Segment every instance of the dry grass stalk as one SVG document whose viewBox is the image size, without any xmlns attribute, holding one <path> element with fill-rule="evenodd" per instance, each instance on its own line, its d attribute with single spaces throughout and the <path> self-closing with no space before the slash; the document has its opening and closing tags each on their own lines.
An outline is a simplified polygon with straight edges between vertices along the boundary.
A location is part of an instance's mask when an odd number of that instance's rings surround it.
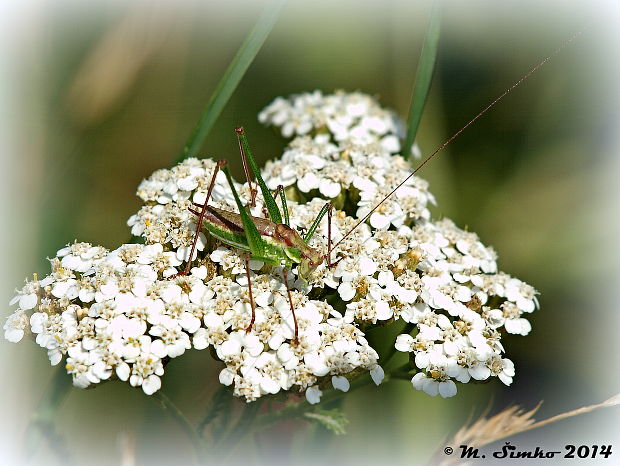
<svg viewBox="0 0 620 466">
<path fill-rule="evenodd" d="M 542 401 L 532 410 L 526 411 L 518 406 L 511 406 L 488 418 L 484 412 L 478 420 L 459 429 L 456 433 L 446 444 L 454 446 L 465 445 L 471 447 L 478 448 L 508 437 L 541 427 L 568 418 L 603 408 L 616 406 L 620 404 L 620 393 L 598 404 L 586 406 L 554 416 L 538 422 L 533 418 L 541 405 Z M 445 466 L 457 463 L 461 466 L 465 464 L 456 454 L 451 457 L 446 457 L 442 449 L 434 454 L 430 464 L 438 464 Z"/>
</svg>

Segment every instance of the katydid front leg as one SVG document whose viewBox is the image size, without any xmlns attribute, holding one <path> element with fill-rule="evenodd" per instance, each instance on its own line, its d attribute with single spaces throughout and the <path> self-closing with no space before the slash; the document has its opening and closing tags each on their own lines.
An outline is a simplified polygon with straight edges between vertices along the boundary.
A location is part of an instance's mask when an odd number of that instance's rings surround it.
<svg viewBox="0 0 620 466">
<path fill-rule="evenodd" d="M 200 232 L 202 228 L 206 212 L 207 205 L 212 193 L 215 183 L 217 175 L 221 167 L 226 166 L 226 161 L 221 160 L 216 163 L 204 203 L 201 205 L 193 204 L 201 207 L 200 212 L 190 209 L 191 212 L 198 215 L 198 219 L 196 229 L 192 243 L 190 254 L 187 260 L 187 264 L 184 270 L 174 276 L 187 276 L 190 271 Z"/>
<path fill-rule="evenodd" d="M 328 267 L 331 268 L 335 267 L 342 259 L 342 257 L 335 262 L 331 262 L 332 242 L 332 217 L 333 205 L 328 201 L 321 209 L 317 215 L 317 216 L 309 228 L 308 231 L 304 237 L 304 240 L 307 244 L 313 236 L 317 229 L 320 222 L 327 213 L 328 219 L 328 252 L 325 258 Z M 286 212 L 287 217 L 289 212 Z"/>
</svg>

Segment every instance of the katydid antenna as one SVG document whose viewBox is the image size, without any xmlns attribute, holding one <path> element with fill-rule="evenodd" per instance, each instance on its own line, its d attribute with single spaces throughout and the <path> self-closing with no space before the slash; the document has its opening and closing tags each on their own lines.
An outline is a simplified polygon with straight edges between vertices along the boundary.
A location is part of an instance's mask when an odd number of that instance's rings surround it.
<svg viewBox="0 0 620 466">
<path fill-rule="evenodd" d="M 461 134 L 465 130 L 494 106 L 507 95 L 516 88 L 537 71 L 550 60 L 558 54 L 567 46 L 582 34 L 585 28 L 571 35 L 568 39 L 567 39 L 549 55 L 536 64 L 532 69 L 496 98 L 492 101 L 474 117 L 443 143 L 432 153 L 417 166 L 418 167 L 402 181 L 361 219 L 332 247 L 332 251 L 336 249 L 351 233 L 369 218 L 372 213 L 388 199 L 402 186 L 442 150 Z"/>
</svg>

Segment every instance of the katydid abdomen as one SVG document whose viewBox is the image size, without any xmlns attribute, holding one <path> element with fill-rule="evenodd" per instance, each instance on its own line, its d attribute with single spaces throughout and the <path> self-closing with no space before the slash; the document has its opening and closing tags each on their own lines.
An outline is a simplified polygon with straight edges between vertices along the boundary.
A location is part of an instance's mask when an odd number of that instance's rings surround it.
<svg viewBox="0 0 620 466">
<path fill-rule="evenodd" d="M 303 258 L 309 258 L 318 253 L 307 245 L 295 230 L 284 224 L 278 224 L 264 218 L 249 216 L 250 220 L 254 223 L 265 244 L 262 256 L 256 256 L 252 255 L 252 259 L 260 260 L 274 266 L 285 264 L 289 266 L 300 263 Z M 251 253 L 240 214 L 213 207 L 207 206 L 204 213 L 203 227 L 215 238 L 225 244 Z"/>
</svg>

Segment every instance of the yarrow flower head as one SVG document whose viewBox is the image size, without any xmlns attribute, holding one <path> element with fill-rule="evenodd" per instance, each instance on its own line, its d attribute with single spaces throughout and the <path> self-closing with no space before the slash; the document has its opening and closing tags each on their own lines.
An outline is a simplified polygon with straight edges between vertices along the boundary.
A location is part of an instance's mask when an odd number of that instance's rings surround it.
<svg viewBox="0 0 620 466">
<path fill-rule="evenodd" d="M 367 373 L 378 385 L 386 375 L 364 331 L 370 326 L 403 321 L 411 331 L 397 336 L 393 349 L 410 354 L 412 386 L 431 395 L 454 396 L 459 384 L 496 377 L 509 386 L 515 375 L 514 363 L 506 357 L 502 339 L 505 334 L 527 335 L 532 328 L 526 316 L 539 306 L 534 288 L 498 270 L 496 253 L 471 232 L 460 229 L 449 219 L 433 221 L 428 207 L 435 202 L 426 181 L 413 176 L 376 210 L 375 206 L 411 173 L 411 165 L 401 156 L 402 124 L 392 112 L 381 108 L 374 99 L 359 93 L 313 93 L 275 99 L 259 116 L 260 121 L 278 127 L 290 141 L 281 158 L 267 163 L 262 175 L 269 189 L 284 187 L 292 231 L 323 259 L 306 270 L 298 256 L 293 267 L 250 254 L 244 244 L 209 233 L 197 216 L 206 199 L 217 163 L 210 159 L 188 159 L 173 168 L 156 171 L 139 185 L 137 193 L 145 204 L 127 221 L 132 233 L 142 244 L 125 244 L 113 250 L 76 242 L 58 251 L 48 276 L 27 282 L 9 304 L 18 306 L 4 324 L 5 338 L 15 343 L 29 335 L 45 350 L 52 365 L 64 363 L 76 386 L 84 388 L 115 378 L 151 394 L 160 389 L 167 364 L 192 349 L 208 350 L 222 363 L 218 381 L 247 401 L 284 391 L 302 392 L 310 403 L 318 403 L 325 389 L 350 390 L 350 380 Z M 268 204 L 260 193 L 256 198 L 252 185 L 234 183 L 234 188 L 266 236 L 276 226 L 268 220 Z M 236 202 L 225 175 L 218 172 L 208 204 L 224 217 L 238 214 Z M 327 200 L 335 207 L 331 215 L 324 215 Z M 286 243 L 291 257 L 302 252 Z"/>
</svg>

